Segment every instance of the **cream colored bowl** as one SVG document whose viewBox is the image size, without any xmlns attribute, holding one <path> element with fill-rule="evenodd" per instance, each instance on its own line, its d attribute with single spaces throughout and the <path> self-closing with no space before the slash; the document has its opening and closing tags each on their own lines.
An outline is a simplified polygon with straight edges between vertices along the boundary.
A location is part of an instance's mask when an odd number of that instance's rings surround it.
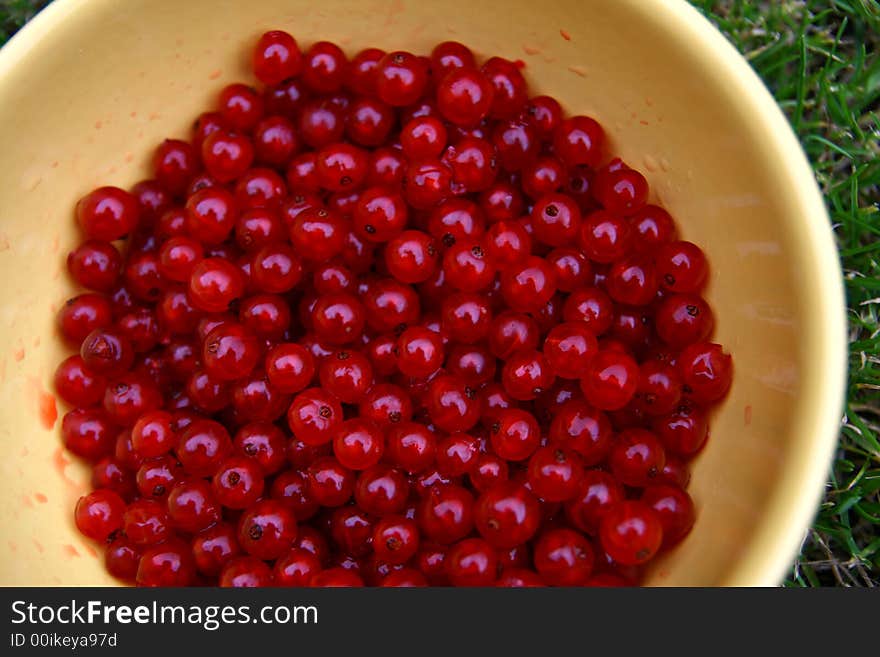
<svg viewBox="0 0 880 657">
<path fill-rule="evenodd" d="M 411 0 L 124 0 L 56 0 L 0 52 L 0 435 L 0 584 L 47 585 L 112 584 L 94 547 L 75 533 L 71 511 L 87 480 L 86 470 L 61 450 L 51 388 L 52 373 L 65 352 L 56 334 L 55 310 L 74 291 L 65 274 L 64 258 L 77 241 L 72 209 L 78 197 L 100 184 L 129 185 L 146 176 L 151 150 L 165 136 L 187 137 L 193 117 L 210 105 L 225 82 L 250 79 L 248 50 L 263 30 L 285 28 L 304 43 L 331 38 L 352 52 L 367 45 L 427 52 L 435 42 L 456 38 L 482 53 L 523 60 L 533 90 L 559 97 L 569 112 L 593 115 L 605 125 L 617 153 L 647 174 L 656 198 L 674 214 L 685 237 L 705 247 L 713 269 L 709 298 L 717 313 L 717 339 L 735 355 L 736 376 L 732 392 L 713 422 L 709 445 L 695 464 L 691 488 L 700 516 L 691 537 L 650 572 L 649 583 L 672 585 L 775 585 L 785 575 L 816 509 L 836 439 L 845 379 L 845 320 L 841 276 L 828 219 L 810 169 L 789 126 L 760 81 L 723 37 L 682 0 L 421 1 Z"/>
</svg>

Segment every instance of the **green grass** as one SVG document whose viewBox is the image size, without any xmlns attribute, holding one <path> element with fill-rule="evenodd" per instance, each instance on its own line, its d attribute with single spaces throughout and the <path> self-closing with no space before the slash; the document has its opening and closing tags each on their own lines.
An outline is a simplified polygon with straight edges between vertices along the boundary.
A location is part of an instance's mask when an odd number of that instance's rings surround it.
<svg viewBox="0 0 880 657">
<path fill-rule="evenodd" d="M 691 0 L 732 41 L 761 76 L 789 118 L 813 164 L 831 214 L 845 272 L 849 309 L 851 366 L 849 393 L 837 456 L 819 514 L 789 575 L 789 586 L 872 586 L 880 583 L 880 347 L 880 161 L 880 4 L 875 0 Z M 46 2 L 39 0 L 0 0 L 0 45 L 4 42 Z"/>
<path fill-rule="evenodd" d="M 843 263 L 849 309 L 850 341 L 850 386 L 838 451 L 824 501 L 787 582 L 791 585 L 871 586 L 880 583 L 880 381 L 880 192 L 880 60 L 880 4 L 875 0 L 740 1 L 694 0 L 696 4 L 741 51 L 769 87 L 790 120 L 812 162 L 830 212 Z"/>
</svg>

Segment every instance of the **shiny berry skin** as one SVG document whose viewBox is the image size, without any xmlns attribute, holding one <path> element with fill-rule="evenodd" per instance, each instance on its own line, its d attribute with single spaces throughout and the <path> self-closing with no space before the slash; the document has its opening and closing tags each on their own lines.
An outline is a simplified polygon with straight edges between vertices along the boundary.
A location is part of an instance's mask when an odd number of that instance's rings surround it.
<svg viewBox="0 0 880 657">
<path fill-rule="evenodd" d="M 389 426 L 408 421 L 412 419 L 413 411 L 413 405 L 412 400 L 408 393 L 397 385 L 385 383 L 380 383 L 373 386 L 359 405 L 359 413 L 362 418 L 372 420 L 381 426 Z"/>
<path fill-rule="evenodd" d="M 285 79 L 297 76 L 303 68 L 302 54 L 295 39 L 287 33 L 282 31 L 270 31 L 262 34 L 255 47 L 252 59 L 252 67 L 256 76 L 263 84 L 270 85 L 280 84 Z"/>
<path fill-rule="evenodd" d="M 452 376 L 440 376 L 429 384 L 426 402 L 429 415 L 434 424 L 442 430 L 450 432 L 461 431 L 466 431 L 475 425 L 479 419 L 480 411 L 480 404 L 474 389 L 468 386 L 462 379 Z"/>
<path fill-rule="evenodd" d="M 286 118 L 279 116 L 269 116 L 258 123 L 254 130 L 253 143 L 256 163 L 277 167 L 281 167 L 287 164 L 300 147 L 299 138 L 292 123 Z"/>
<path fill-rule="evenodd" d="M 516 408 L 500 411 L 490 429 L 490 440 L 494 452 L 503 459 L 511 461 L 523 461 L 529 458 L 537 448 L 540 442 L 541 436 L 540 428 L 536 419 L 532 414 L 524 410 Z"/>
<path fill-rule="evenodd" d="M 313 575 L 310 580 L 308 586 L 313 587 L 360 587 L 364 586 L 364 581 L 357 573 L 340 567 L 332 567 L 319 572 Z"/>
<path fill-rule="evenodd" d="M 606 513 L 602 518 L 599 534 L 602 547 L 615 562 L 627 566 L 633 566 L 642 564 L 648 561 L 656 554 L 662 543 L 662 525 L 658 513 L 646 503 L 632 500 L 621 502 Z"/>
<path fill-rule="evenodd" d="M 455 185 L 467 192 L 480 192 L 489 188 L 496 179 L 498 171 L 498 160 L 496 152 L 493 146 L 488 140 L 471 137 L 464 137 L 448 147 L 443 156 L 443 161 L 451 168 Z"/>
<path fill-rule="evenodd" d="M 501 119 L 514 118 L 523 108 L 527 99 L 527 88 L 526 83 L 518 67 L 512 62 L 499 57 L 490 57 L 481 68 L 481 72 L 490 82 L 494 89 L 492 102 L 489 113 L 491 117 Z"/>
<path fill-rule="evenodd" d="M 197 534 L 192 540 L 192 553 L 196 568 L 204 575 L 215 576 L 219 574 L 226 564 L 240 555 L 241 551 L 237 541 L 235 530 L 229 524 L 221 522 Z"/>
<path fill-rule="evenodd" d="M 477 501 L 474 510 L 475 526 L 480 535 L 494 548 L 505 549 L 524 544 L 534 536 L 541 524 L 541 510 L 539 500 L 524 487 L 511 481 L 499 483 L 481 495 Z"/>
<path fill-rule="evenodd" d="M 434 432 L 424 425 L 413 422 L 401 422 L 388 428 L 386 436 L 386 456 L 393 464 L 410 473 L 415 473 L 426 469 L 434 462 L 437 446 L 437 438 Z"/>
<path fill-rule="evenodd" d="M 629 223 L 622 217 L 600 210 L 587 215 L 582 222 L 578 239 L 580 248 L 587 257 L 596 262 L 603 263 L 610 263 L 623 257 L 628 251 L 632 238 L 632 230 Z"/>
<path fill-rule="evenodd" d="M 110 456 L 104 456 L 92 467 L 91 484 L 94 489 L 108 489 L 117 493 L 125 500 L 130 500 L 135 496 L 136 490 L 134 474 L 129 468 L 129 463 Z"/>
<path fill-rule="evenodd" d="M 200 167 L 198 154 L 195 148 L 190 143 L 180 140 L 166 139 L 157 147 L 153 160 L 153 171 L 156 179 L 162 187 L 175 196 L 181 196 L 186 190 L 189 183 L 197 173 Z"/>
<path fill-rule="evenodd" d="M 526 119 L 542 139 L 551 138 L 555 130 L 562 121 L 563 112 L 559 102 L 551 97 L 542 95 L 531 98 L 528 102 L 525 113 Z"/>
<path fill-rule="evenodd" d="M 167 453 L 175 446 L 177 439 L 174 433 L 171 414 L 166 411 L 158 410 L 140 416 L 132 429 L 132 445 L 135 451 L 143 458 L 153 458 Z"/>
<path fill-rule="evenodd" d="M 379 586 L 384 587 L 425 587 L 429 585 L 426 577 L 419 571 L 413 568 L 402 568 L 388 574 L 379 582 Z"/>
<path fill-rule="evenodd" d="M 254 157 L 254 150 L 252 142 L 244 135 L 229 133 L 218 131 L 208 136 L 202 144 L 201 151 L 202 160 L 208 173 L 219 182 L 228 183 L 243 175 L 253 163 Z"/>
<path fill-rule="evenodd" d="M 336 431 L 333 441 L 333 452 L 340 464 L 349 469 L 357 471 L 367 469 L 378 463 L 382 456 L 385 446 L 385 440 L 382 431 L 375 423 L 357 418 L 353 418 L 343 422 Z"/>
<path fill-rule="evenodd" d="M 449 165 L 436 158 L 429 158 L 420 161 L 411 163 L 407 166 L 402 181 L 404 197 L 409 204 L 417 209 L 428 209 L 434 207 L 451 195 L 451 187 L 453 180 L 453 172 Z"/>
<path fill-rule="evenodd" d="M 386 563 L 393 564 L 402 564 L 408 562 L 419 550 L 419 531 L 416 522 L 401 516 L 389 515 L 381 519 L 374 527 L 372 539 L 372 546 L 377 558 Z"/>
<path fill-rule="evenodd" d="M 563 317 L 566 322 L 583 321 L 591 331 L 598 337 L 606 333 L 611 327 L 614 321 L 614 308 L 613 303 L 606 293 L 595 287 L 583 287 L 575 290 L 568 296 L 563 307 Z"/>
<path fill-rule="evenodd" d="M 316 459 L 308 468 L 308 491 L 321 506 L 332 507 L 340 506 L 348 501 L 354 492 L 355 484 L 355 476 L 353 472 L 343 466 L 333 457 L 328 456 Z"/>
<path fill-rule="evenodd" d="M 239 316 L 243 326 L 259 337 L 274 341 L 281 339 L 290 326 L 291 320 L 290 308 L 284 297 L 269 294 L 251 296 L 246 299 L 239 309 Z"/>
<path fill-rule="evenodd" d="M 264 100 L 253 88 L 243 84 L 230 84 L 221 91 L 219 101 L 220 111 L 224 120 L 230 129 L 243 132 L 250 132 L 263 116 L 264 110 Z"/>
<path fill-rule="evenodd" d="M 194 306 L 208 312 L 221 312 L 227 310 L 231 302 L 244 294 L 244 281 L 241 271 L 233 264 L 221 258 L 210 257 L 200 261 L 195 267 L 190 278 L 188 291 Z"/>
<path fill-rule="evenodd" d="M 112 537 L 123 528 L 126 505 L 122 498 L 114 491 L 105 489 L 98 489 L 80 498 L 77 503 L 75 511 L 75 520 L 78 530 L 84 535 L 96 541 L 103 542 Z"/>
<path fill-rule="evenodd" d="M 654 299 L 657 292 L 658 286 L 654 264 L 648 258 L 636 256 L 624 259 L 613 264 L 609 272 L 606 282 L 606 288 L 610 296 L 619 303 L 631 306 L 643 306 L 648 304 Z"/>
<path fill-rule="evenodd" d="M 239 177 L 235 187 L 235 197 L 239 207 L 243 211 L 259 208 L 276 208 L 284 199 L 287 192 L 283 178 L 272 169 L 259 167 L 249 169 Z"/>
<path fill-rule="evenodd" d="M 381 332 L 398 331 L 404 326 L 410 325 L 416 322 L 420 314 L 420 304 L 419 299 L 412 288 L 392 279 L 382 279 L 370 285 L 363 297 L 363 303 L 366 313 L 366 322 L 373 330 Z"/>
<path fill-rule="evenodd" d="M 528 481 L 533 492 L 542 499 L 551 502 L 562 502 L 574 497 L 583 475 L 583 467 L 579 458 L 576 453 L 557 446 L 549 446 L 538 449 L 530 458 L 528 465 Z"/>
<path fill-rule="evenodd" d="M 264 480 L 261 468 L 254 460 L 242 457 L 231 457 L 222 462 L 214 474 L 212 480 L 212 486 L 216 500 L 225 507 L 233 509 L 246 509 L 262 495 L 264 487 Z"/>
<path fill-rule="evenodd" d="M 481 493 L 485 492 L 492 488 L 497 484 L 506 481 L 509 476 L 509 468 L 507 462 L 496 455 L 489 453 L 479 455 L 468 474 L 469 480 L 476 492 Z"/>
<path fill-rule="evenodd" d="M 265 361 L 265 369 L 269 380 L 276 389 L 283 393 L 298 393 L 307 387 L 314 377 L 316 370 L 314 359 L 310 353 L 299 344 L 283 343 L 275 346 L 267 353 Z"/>
<path fill-rule="evenodd" d="M 147 460 L 138 469 L 136 475 L 136 482 L 138 490 L 143 498 L 149 498 L 164 499 L 174 485 L 183 475 L 182 468 L 174 457 L 168 456 L 164 456 L 154 459 Z"/>
<path fill-rule="evenodd" d="M 134 502 L 127 507 L 123 516 L 123 530 L 129 541 L 138 546 L 151 545 L 164 541 L 170 535 L 170 521 L 162 505 L 152 500 L 139 500 Z"/>
<path fill-rule="evenodd" d="M 362 332 L 367 318 L 367 311 L 361 301 L 353 295 L 348 293 L 334 293 L 323 295 L 319 298 L 312 311 L 311 317 L 315 331 L 325 343 L 341 345 L 349 343 L 355 340 Z"/>
<path fill-rule="evenodd" d="M 432 211 L 428 221 L 428 230 L 440 243 L 449 248 L 459 240 L 478 239 L 485 231 L 485 220 L 482 210 L 473 202 L 459 198 L 454 198 L 443 201 Z"/>
<path fill-rule="evenodd" d="M 79 345 L 92 332 L 109 326 L 112 321 L 112 308 L 108 298 L 97 294 L 87 293 L 69 299 L 62 307 L 58 314 L 59 327 L 64 337 L 74 344 Z"/>
<path fill-rule="evenodd" d="M 182 236 L 172 238 L 165 242 L 160 249 L 158 267 L 161 274 L 170 281 L 184 282 L 189 280 L 194 267 L 203 256 L 203 249 L 201 244 L 191 238 Z"/>
<path fill-rule="evenodd" d="M 406 477 L 401 471 L 383 464 L 379 464 L 364 471 L 358 475 L 354 490 L 354 496 L 358 507 L 371 514 L 377 516 L 403 512 L 406 506 L 410 490 Z"/>
<path fill-rule="evenodd" d="M 202 479 L 193 477 L 179 481 L 170 490 L 167 501 L 167 510 L 172 522 L 175 527 L 187 532 L 197 532 L 207 528 L 220 520 L 222 510 L 213 495 L 210 484 Z"/>
<path fill-rule="evenodd" d="M 138 586 L 147 587 L 179 587 L 191 585 L 195 577 L 195 565 L 188 543 L 178 539 L 173 539 L 152 547 L 144 551 L 140 559 L 135 579 Z"/>
<path fill-rule="evenodd" d="M 603 461 L 611 446 L 611 426 L 606 416 L 600 411 L 581 401 L 569 401 L 556 411 L 550 424 L 549 437 L 553 443 L 576 452 L 580 456 L 583 463 L 588 466 L 595 465 Z"/>
<path fill-rule="evenodd" d="M 304 549 L 294 547 L 275 562 L 273 570 L 273 580 L 275 586 L 288 587 L 301 587 L 308 586 L 311 578 L 321 570 L 321 562 L 318 557 Z"/>
<path fill-rule="evenodd" d="M 384 258 L 389 274 L 401 282 L 411 284 L 421 283 L 429 279 L 435 272 L 439 258 L 438 251 L 434 238 L 426 233 L 414 230 L 408 230 L 401 233 L 389 241 L 384 251 Z"/>
<path fill-rule="evenodd" d="M 301 281 L 303 268 L 295 249 L 283 243 L 266 244 L 254 256 L 252 262 L 252 280 L 254 285 L 262 291 L 274 294 L 282 294 L 291 290 Z"/>
<path fill-rule="evenodd" d="M 555 247 L 571 244 L 577 237 L 581 222 L 581 213 L 576 203 L 571 197 L 557 193 L 552 193 L 541 197 L 535 204 L 531 213 L 532 223 L 535 238 L 542 243 Z"/>
<path fill-rule="evenodd" d="M 588 284 L 592 279 L 592 268 L 589 262 L 577 248 L 563 246 L 555 249 L 546 256 L 547 260 L 555 270 L 558 289 L 562 292 L 571 292 Z"/>
<path fill-rule="evenodd" d="M 646 204 L 648 193 L 648 183 L 642 174 L 632 169 L 622 168 L 614 171 L 600 171 L 594 180 L 593 194 L 603 207 L 610 212 L 627 217 L 636 213 Z"/>
<path fill-rule="evenodd" d="M 535 566 L 539 574 L 547 584 L 554 586 L 581 586 L 588 579 L 593 570 L 594 558 L 593 550 L 588 540 L 577 532 L 570 529 L 561 528 L 544 532 L 535 544 L 534 557 Z"/>
<path fill-rule="evenodd" d="M 228 588 L 249 588 L 268 587 L 273 585 L 272 571 L 264 561 L 252 556 L 242 556 L 233 558 L 224 565 L 220 573 L 218 586 Z"/>
<path fill-rule="evenodd" d="M 488 299 L 484 296 L 474 293 L 466 293 L 462 292 L 450 295 L 443 302 L 441 310 L 441 321 L 443 330 L 447 332 L 451 339 L 464 344 L 473 344 L 483 339 L 488 333 L 490 327 L 491 313 Z"/>
<path fill-rule="evenodd" d="M 471 493 L 457 485 L 434 486 L 421 498 L 416 514 L 416 519 L 422 532 L 431 541 L 445 545 L 451 544 L 467 536 L 473 527 L 474 499 Z"/>
<path fill-rule="evenodd" d="M 608 460 L 612 472 L 619 481 L 626 485 L 634 487 L 644 487 L 655 481 L 662 471 L 665 464 L 665 454 L 662 445 L 657 437 L 649 431 L 632 427 L 618 434 L 614 441 Z"/>
<path fill-rule="evenodd" d="M 365 355 L 357 351 L 340 350 L 327 358 L 321 363 L 318 369 L 318 377 L 322 388 L 345 404 L 355 404 L 361 400 L 373 384 L 373 366 Z"/>
<path fill-rule="evenodd" d="M 104 565 L 108 572 L 114 577 L 127 582 L 133 582 L 135 578 L 140 558 L 140 550 L 129 541 L 122 537 L 114 539 L 107 547 L 104 554 Z"/>
<path fill-rule="evenodd" d="M 317 261 L 325 261 L 341 253 L 345 245 L 345 239 L 346 225 L 342 218 L 335 212 L 322 208 L 308 208 L 297 215 L 290 226 L 290 240 L 298 255 L 306 260 Z"/>
<path fill-rule="evenodd" d="M 330 442 L 334 438 L 334 433 L 343 420 L 343 411 L 338 399 L 320 388 L 309 388 L 301 392 L 293 399 L 287 414 L 288 424 L 295 437 L 310 445 L 319 445 Z"/>
<path fill-rule="evenodd" d="M 212 420 L 205 419 L 196 421 L 189 425 L 180 436 L 175 452 L 187 473 L 196 476 L 212 476 L 233 448 L 229 433 L 223 425 Z"/>
<path fill-rule="evenodd" d="M 585 374 L 591 359 L 598 350 L 598 344 L 595 336 L 583 322 L 565 322 L 554 327 L 548 334 L 544 342 L 543 351 L 548 363 L 555 374 L 563 378 L 572 379 L 579 379 Z"/>
<path fill-rule="evenodd" d="M 202 350 L 202 361 L 205 371 L 209 376 L 218 381 L 231 381 L 243 378 L 253 370 L 260 358 L 261 354 L 258 338 L 251 332 L 240 324 L 234 323 L 225 323 L 214 328 L 205 338 Z"/>
<path fill-rule="evenodd" d="M 704 445 L 708 437 L 708 421 L 704 411 L 696 407 L 681 404 L 673 413 L 655 418 L 650 427 L 658 437 L 666 450 L 682 457 L 688 458 L 697 453 Z"/>
<path fill-rule="evenodd" d="M 240 519 L 238 526 L 238 537 L 239 543 L 245 552 L 260 559 L 267 560 L 277 559 L 290 549 L 297 534 L 296 520 L 290 510 L 280 502 L 273 500 L 262 500 L 250 505 Z"/>
<path fill-rule="evenodd" d="M 81 229 L 88 239 L 100 240 L 110 242 L 119 239 L 131 232 L 137 225 L 140 217 L 137 201 L 133 195 L 116 187 L 107 186 L 98 188 L 88 194 L 79 200 L 76 207 L 76 219 Z"/>
<path fill-rule="evenodd" d="M 725 353 L 721 345 L 707 342 L 699 342 L 690 345 L 680 352 L 676 366 L 681 374 L 682 389 L 688 398 L 700 404 L 710 404 L 721 400 L 729 390 L 732 379 L 732 360 L 730 355 Z"/>
<path fill-rule="evenodd" d="M 594 119 L 584 116 L 576 116 L 560 121 L 553 134 L 553 147 L 555 155 L 563 161 L 567 166 L 586 165 L 593 167 L 597 166 L 602 156 L 605 136 L 602 128 Z"/>
<path fill-rule="evenodd" d="M 188 235 L 206 245 L 218 245 L 228 238 L 234 226 L 239 210 L 235 197 L 227 189 L 220 187 L 209 187 L 196 192 L 187 199 L 186 208 L 186 227 Z"/>
<path fill-rule="evenodd" d="M 668 548 L 680 543 L 693 527 L 695 520 L 695 510 L 693 501 L 688 493 L 679 487 L 663 484 L 649 486 L 643 491 L 640 500 L 651 507 L 657 514 L 663 529 L 663 548 Z"/>
<path fill-rule="evenodd" d="M 103 400 L 104 409 L 112 421 L 119 426 L 132 426 L 142 414 L 158 409 L 162 404 L 162 396 L 156 384 L 146 376 L 131 372 L 113 379 L 108 383 Z"/>
<path fill-rule="evenodd" d="M 437 106 L 440 113 L 445 119 L 456 125 L 464 127 L 470 127 L 474 126 L 487 116 L 492 105 L 495 91 L 491 81 L 486 78 L 478 71 L 469 67 L 462 67 L 448 73 L 437 86 Z"/>
<path fill-rule="evenodd" d="M 640 364 L 639 382 L 636 395 L 635 402 L 640 410 L 646 414 L 652 416 L 664 415 L 672 412 L 678 405 L 682 392 L 682 379 L 678 369 L 660 360 L 655 359 L 644 361 Z"/>
<path fill-rule="evenodd" d="M 442 475 L 448 477 L 459 477 L 465 474 L 474 466 L 479 453 L 479 441 L 472 436 L 458 432 L 441 439 L 437 446 L 436 463 L 437 471 Z"/>
<path fill-rule="evenodd" d="M 484 346 L 476 345 L 465 345 L 457 344 L 449 352 L 446 363 L 446 368 L 449 373 L 463 379 L 472 386 L 481 386 L 494 379 L 497 366 L 496 358 Z"/>
<path fill-rule="evenodd" d="M 445 41 L 435 46 L 432 50 L 430 56 L 432 74 L 437 81 L 441 80 L 449 73 L 455 70 L 463 68 L 475 68 L 476 64 L 474 55 L 468 47 L 456 41 Z"/>
<path fill-rule="evenodd" d="M 54 377 L 54 386 L 57 393 L 63 400 L 74 406 L 81 407 L 91 406 L 99 402 L 103 397 L 106 381 L 104 377 L 94 373 L 86 367 L 84 360 L 79 354 L 68 356 L 57 368 Z"/>
<path fill-rule="evenodd" d="M 598 531 L 599 525 L 603 517 L 607 512 L 625 499 L 625 491 L 620 482 L 611 474 L 602 470 L 585 470 L 574 496 L 565 503 L 565 515 L 573 527 L 594 536 Z"/>
<path fill-rule="evenodd" d="M 353 217 L 353 226 L 358 235 L 369 242 L 379 243 L 388 241 L 400 235 L 407 223 L 408 217 L 408 208 L 402 196 L 396 191 L 381 187 L 371 187 L 363 192 L 355 206 Z"/>
<path fill-rule="evenodd" d="M 532 400 L 551 386 L 555 377 L 547 359 L 540 351 L 522 349 L 510 355 L 505 363 L 501 373 L 501 381 L 507 393 L 515 399 L 522 401 Z"/>
<path fill-rule="evenodd" d="M 359 188 L 366 177 L 367 171 L 368 157 L 365 151 L 349 144 L 341 143 L 336 143 L 325 146 L 317 153 L 316 170 L 319 182 L 324 189 L 333 192 L 340 192 Z"/>
<path fill-rule="evenodd" d="M 485 540 L 477 538 L 469 538 L 461 541 L 452 546 L 445 558 L 446 571 L 452 584 L 457 587 L 491 586 L 496 580 L 498 559 L 495 550 Z"/>
<path fill-rule="evenodd" d="M 369 95 L 374 96 L 376 91 L 376 71 L 379 62 L 386 53 L 378 48 L 367 48 L 357 53 L 352 59 L 348 67 L 345 84 L 347 88 L 360 95 Z"/>
<path fill-rule="evenodd" d="M 463 292 L 477 292 L 486 288 L 493 280 L 495 272 L 490 263 L 484 240 L 459 241 L 447 250 L 444 256 L 443 263 L 444 272 L 449 283 L 456 289 Z"/>
<path fill-rule="evenodd" d="M 589 366 L 584 376 L 581 380 L 581 387 L 588 402 L 600 410 L 617 410 L 624 407 L 634 396 L 638 387 L 639 373 L 638 365 L 632 357 L 625 353 L 609 350 L 599 350 L 593 357 Z"/>
<path fill-rule="evenodd" d="M 530 236 L 520 223 L 501 220 L 494 223 L 489 229 L 486 236 L 486 249 L 491 263 L 496 267 L 502 269 L 522 261 L 530 254 L 532 246 L 532 240 Z"/>
<path fill-rule="evenodd" d="M 109 242 L 97 240 L 88 240 L 80 245 L 68 255 L 67 262 L 68 271 L 76 282 L 86 288 L 101 292 L 108 292 L 113 289 L 118 280 L 122 264 L 122 258 L 116 248 Z"/>
<path fill-rule="evenodd" d="M 556 277 L 555 270 L 543 259 L 536 256 L 528 256 L 525 260 L 503 271 L 501 275 L 501 293 L 505 301 L 511 309 L 520 312 L 535 312 L 547 304 L 556 291 Z"/>
<path fill-rule="evenodd" d="M 533 318 L 525 314 L 505 311 L 493 318 L 489 331 L 488 338 L 490 351 L 498 358 L 507 359 L 515 352 L 522 350 L 534 350 L 538 345 L 540 332 L 537 324 Z"/>
<path fill-rule="evenodd" d="M 428 73 L 427 68 L 421 59 L 410 53 L 401 51 L 395 51 L 387 54 L 379 61 L 376 71 L 376 88 L 377 94 L 382 101 L 392 106 L 401 107 L 415 103 L 424 94 L 428 81 Z"/>
<path fill-rule="evenodd" d="M 428 329 L 420 327 L 409 327 L 401 334 L 396 344 L 397 366 L 405 375 L 416 378 L 426 378 L 435 372 L 443 364 L 444 353 L 442 340 L 438 334 Z"/>
<path fill-rule="evenodd" d="M 655 319 L 656 332 L 663 342 L 675 349 L 681 349 L 687 346 L 707 339 L 714 328 L 714 317 L 711 309 L 702 297 L 692 294 L 674 294 L 664 299 L 656 310 Z"/>
<path fill-rule="evenodd" d="M 402 127 L 400 137 L 402 148 L 407 158 L 412 159 L 436 158 L 441 154 L 446 145 L 447 139 L 447 132 L 442 122 L 435 117 L 427 116 L 413 119 Z"/>
<path fill-rule="evenodd" d="M 228 383 L 214 379 L 202 370 L 195 370 L 188 379 L 186 385 L 186 391 L 196 408 L 207 413 L 212 413 L 220 411 L 231 402 L 231 391 Z"/>
<path fill-rule="evenodd" d="M 676 293 L 696 293 L 701 290 L 708 276 L 708 267 L 705 256 L 699 247 L 690 242 L 679 241 L 662 244 L 656 253 L 657 273 L 660 284 L 663 288 Z"/>
</svg>

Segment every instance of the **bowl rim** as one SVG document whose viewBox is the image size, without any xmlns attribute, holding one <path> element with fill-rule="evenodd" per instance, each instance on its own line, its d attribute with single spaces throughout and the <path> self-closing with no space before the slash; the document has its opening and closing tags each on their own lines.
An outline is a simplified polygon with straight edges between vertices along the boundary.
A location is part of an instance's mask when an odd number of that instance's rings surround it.
<svg viewBox="0 0 880 657">
<path fill-rule="evenodd" d="M 829 216 L 811 166 L 789 122 L 767 88 L 746 60 L 709 20 L 685 0 L 617 0 L 656 28 L 673 31 L 704 58 L 704 62 L 738 90 L 738 109 L 756 118 L 756 125 L 789 188 L 791 204 L 799 209 L 800 246 L 814 270 L 815 289 L 811 298 L 815 316 L 824 318 L 821 327 L 810 328 L 819 332 L 810 339 L 811 355 L 821 364 L 822 380 L 808 382 L 819 404 L 799 408 L 798 425 L 809 429 L 809 435 L 796 444 L 802 453 L 794 454 L 782 470 L 781 477 L 745 549 L 720 584 L 727 586 L 776 586 L 783 580 L 799 550 L 819 506 L 837 443 L 847 383 L 848 350 L 846 309 L 843 277 Z M 0 92 L 13 68 L 41 41 L 76 11 L 95 11 L 95 5 L 110 4 L 113 0 L 54 0 L 21 29 L 0 49 Z"/>
</svg>

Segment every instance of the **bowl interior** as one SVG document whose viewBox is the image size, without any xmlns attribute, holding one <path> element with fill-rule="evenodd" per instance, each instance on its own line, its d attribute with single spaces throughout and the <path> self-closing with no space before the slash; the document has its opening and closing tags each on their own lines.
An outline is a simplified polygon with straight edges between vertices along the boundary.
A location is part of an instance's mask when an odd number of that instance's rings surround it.
<svg viewBox="0 0 880 657">
<path fill-rule="evenodd" d="M 88 482 L 88 470 L 62 451 L 58 434 L 63 407 L 52 398 L 51 373 L 67 351 L 55 331 L 55 311 L 73 291 L 65 273 L 65 253 L 77 243 L 72 206 L 81 195 L 101 184 L 129 185 L 147 176 L 152 149 L 166 136 L 187 138 L 192 121 L 229 81 L 249 80 L 249 47 L 266 28 L 286 29 L 306 45 L 321 38 L 337 41 L 351 53 L 367 45 L 427 52 L 435 42 L 455 38 L 479 52 L 523 60 L 532 91 L 557 96 L 568 112 L 592 115 L 604 124 L 615 152 L 648 175 L 654 199 L 670 209 L 684 236 L 707 250 L 713 273 L 708 297 L 717 315 L 716 339 L 734 353 L 736 377 L 730 396 L 713 420 L 709 445 L 695 463 L 691 488 L 700 516 L 691 537 L 650 571 L 649 584 L 774 584 L 792 557 L 814 509 L 831 453 L 843 387 L 844 327 L 840 276 L 821 200 L 792 134 L 760 83 L 707 23 L 680 0 L 562 0 L 542 5 L 516 0 L 500 5 L 456 0 L 432 4 L 406 0 L 258 0 L 246 3 L 230 0 L 58 0 L 0 55 L 0 209 L 0 335 L 6 346 L 0 357 L 1 528 L 0 581 L 5 584 L 112 584 L 96 549 L 74 531 L 71 509 Z"/>
</svg>

